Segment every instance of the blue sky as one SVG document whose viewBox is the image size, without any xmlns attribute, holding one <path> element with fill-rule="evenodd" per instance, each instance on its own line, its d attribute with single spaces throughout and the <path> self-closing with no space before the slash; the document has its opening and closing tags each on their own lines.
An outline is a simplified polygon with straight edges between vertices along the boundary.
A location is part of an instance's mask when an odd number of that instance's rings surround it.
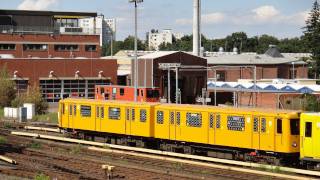
<svg viewBox="0 0 320 180">
<path fill-rule="evenodd" d="M 265 34 L 269 34 L 281 38 L 290 37 L 294 37 L 302 35 L 302 28 L 305 24 L 305 20 L 312 6 L 313 0 L 227 0 L 223 1 L 215 0 L 202 0 L 202 33 L 209 38 L 220 38 L 237 31 L 244 31 L 250 36 Z M 1 9 L 20 9 L 43 10 L 76 11 L 86 11 L 102 13 L 107 17 L 117 18 L 117 39 L 123 39 L 133 33 L 133 12 L 133 5 L 128 3 L 128 0 L 9 0 L 11 1 L 1 0 L 0 5 Z M 145 33 L 152 29 L 171 29 L 175 32 L 181 32 L 189 35 L 192 31 L 192 6 L 193 0 L 144 0 L 143 4 L 139 4 L 139 37 L 145 40 Z"/>
</svg>

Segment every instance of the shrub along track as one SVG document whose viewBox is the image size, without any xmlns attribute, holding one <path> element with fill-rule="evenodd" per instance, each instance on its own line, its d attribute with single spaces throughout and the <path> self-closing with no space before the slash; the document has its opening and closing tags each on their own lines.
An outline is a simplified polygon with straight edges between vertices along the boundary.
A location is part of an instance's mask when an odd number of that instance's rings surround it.
<svg viewBox="0 0 320 180">
<path fill-rule="evenodd" d="M 106 153 L 93 151 L 89 150 L 84 146 L 73 144 L 49 141 L 15 136 L 11 135 L 9 131 L 0 128 L 0 135 L 6 138 L 7 142 L 0 145 L 0 153 L 17 161 L 18 164 L 10 168 L 0 166 L 0 173 L 19 177 L 32 178 L 37 174 L 42 173 L 52 178 L 63 179 L 106 179 L 105 171 L 100 168 L 104 164 L 115 166 L 113 174 L 115 179 L 226 179 L 270 179 L 270 177 L 232 171 L 228 170 L 224 170 L 171 162 L 127 155 L 121 155 L 113 153 Z"/>
</svg>

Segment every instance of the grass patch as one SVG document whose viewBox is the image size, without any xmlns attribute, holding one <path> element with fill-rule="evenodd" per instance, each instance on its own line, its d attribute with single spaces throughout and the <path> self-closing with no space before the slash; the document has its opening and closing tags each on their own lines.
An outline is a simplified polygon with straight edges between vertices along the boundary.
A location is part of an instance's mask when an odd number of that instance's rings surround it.
<svg viewBox="0 0 320 180">
<path fill-rule="evenodd" d="M 29 147 L 33 149 L 40 149 L 41 148 L 41 144 L 38 142 L 33 141 L 30 145 L 29 143 Z"/>
<path fill-rule="evenodd" d="M 0 108 L 0 118 L 3 119 L 4 115 L 4 108 Z"/>
<path fill-rule="evenodd" d="M 80 144 L 76 145 L 78 146 L 73 146 L 70 152 L 72 154 L 79 154 L 80 153 L 82 149 L 82 145 Z"/>
<path fill-rule="evenodd" d="M 4 144 L 8 141 L 7 140 L 5 137 L 1 136 L 0 137 L 0 144 Z"/>
<path fill-rule="evenodd" d="M 35 175 L 34 180 L 50 180 L 50 177 L 42 173 L 39 174 L 39 173 Z"/>
<path fill-rule="evenodd" d="M 40 115 L 36 115 L 33 119 L 34 121 L 38 121 L 52 123 L 58 124 L 58 113 L 56 112 L 52 113 L 48 113 Z"/>
<path fill-rule="evenodd" d="M 12 127 L 11 123 L 5 122 L 4 124 L 4 128 L 7 129 L 12 129 Z"/>
</svg>

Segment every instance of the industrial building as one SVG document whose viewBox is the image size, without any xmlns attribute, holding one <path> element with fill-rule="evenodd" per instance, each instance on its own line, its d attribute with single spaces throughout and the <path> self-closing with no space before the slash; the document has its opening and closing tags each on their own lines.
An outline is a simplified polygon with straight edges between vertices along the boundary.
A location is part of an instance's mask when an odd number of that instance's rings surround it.
<svg viewBox="0 0 320 180">
<path fill-rule="evenodd" d="M 26 91 L 29 86 L 37 85 L 41 87 L 43 97 L 49 102 L 56 102 L 65 97 L 83 97 L 94 98 L 94 85 L 99 84 L 117 84 L 117 61 L 112 59 L 106 60 L 100 58 L 100 30 L 95 27 L 92 29 L 78 26 L 80 19 L 97 17 L 97 13 L 85 12 L 64 12 L 42 11 L 0 10 L 0 66 L 6 66 L 14 81 L 16 81 L 18 92 Z"/>
</svg>

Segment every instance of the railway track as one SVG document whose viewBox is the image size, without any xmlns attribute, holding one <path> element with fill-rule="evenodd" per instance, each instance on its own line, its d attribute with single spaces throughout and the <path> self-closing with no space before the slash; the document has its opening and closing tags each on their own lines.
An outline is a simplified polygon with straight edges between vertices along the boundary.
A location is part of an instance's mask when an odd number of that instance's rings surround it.
<svg viewBox="0 0 320 180">
<path fill-rule="evenodd" d="M 33 178 L 35 174 L 42 172 L 52 178 L 63 179 L 106 179 L 105 172 L 100 168 L 104 164 L 115 166 L 114 178 L 119 179 L 206 179 L 267 179 L 271 176 L 269 176 L 233 171 L 226 169 L 212 168 L 169 161 L 131 155 L 108 152 L 101 152 L 89 150 L 88 147 L 80 145 L 60 142 L 56 142 L 45 140 L 10 135 L 7 131 L 2 131 L 0 135 L 7 138 L 8 144 L 0 146 L 0 152 L 2 152 L 7 156 L 17 161 L 18 165 L 8 168 L 2 168 L 0 165 L 0 173 L 15 176 L 26 178 Z"/>
</svg>

